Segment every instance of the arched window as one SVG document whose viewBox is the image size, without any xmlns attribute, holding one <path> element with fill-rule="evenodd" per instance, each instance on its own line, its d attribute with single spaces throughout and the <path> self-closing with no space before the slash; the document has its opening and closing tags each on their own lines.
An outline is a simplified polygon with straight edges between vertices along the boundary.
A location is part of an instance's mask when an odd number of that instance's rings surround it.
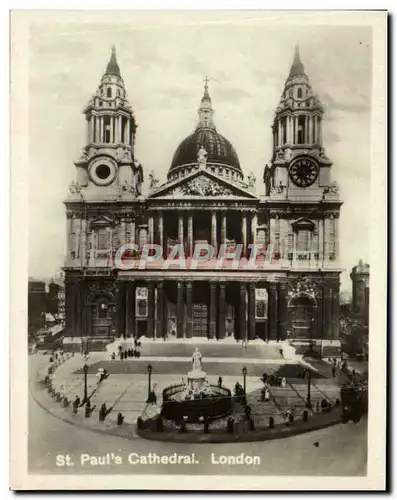
<svg viewBox="0 0 397 500">
<path fill-rule="evenodd" d="M 300 87 L 298 87 L 297 92 L 297 98 L 302 98 L 302 88 Z"/>
<path fill-rule="evenodd" d="M 111 88 L 107 88 L 107 97 L 110 98 L 112 97 L 112 93 Z"/>
<path fill-rule="evenodd" d="M 121 89 L 117 89 L 116 94 L 118 96 L 120 96 L 121 95 L 120 90 Z"/>
</svg>

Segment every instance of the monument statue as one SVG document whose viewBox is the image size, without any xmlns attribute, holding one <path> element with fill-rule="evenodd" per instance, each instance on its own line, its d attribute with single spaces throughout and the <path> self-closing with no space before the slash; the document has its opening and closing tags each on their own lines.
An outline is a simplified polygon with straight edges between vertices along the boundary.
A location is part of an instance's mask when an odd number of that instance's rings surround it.
<svg viewBox="0 0 397 500">
<path fill-rule="evenodd" d="M 201 371 L 202 369 L 202 355 L 198 348 L 196 348 L 194 352 L 192 358 L 192 362 L 193 364 L 192 369 L 194 371 Z"/>
</svg>

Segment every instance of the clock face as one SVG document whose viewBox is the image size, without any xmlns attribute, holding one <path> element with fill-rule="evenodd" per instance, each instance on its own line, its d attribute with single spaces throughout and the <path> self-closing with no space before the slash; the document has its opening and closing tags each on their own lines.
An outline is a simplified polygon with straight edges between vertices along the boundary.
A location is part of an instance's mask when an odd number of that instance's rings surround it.
<svg viewBox="0 0 397 500">
<path fill-rule="evenodd" d="M 308 187 L 314 183 L 318 176 L 318 166 L 312 159 L 308 158 L 299 158 L 294 161 L 291 165 L 289 169 L 289 175 L 292 181 L 296 186 L 301 187 Z"/>
</svg>

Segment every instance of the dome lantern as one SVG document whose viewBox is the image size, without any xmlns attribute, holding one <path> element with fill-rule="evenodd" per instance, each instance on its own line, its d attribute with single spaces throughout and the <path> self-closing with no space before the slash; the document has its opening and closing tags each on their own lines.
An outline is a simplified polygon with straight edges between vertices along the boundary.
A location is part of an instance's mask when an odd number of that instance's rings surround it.
<svg viewBox="0 0 397 500">
<path fill-rule="evenodd" d="M 170 181 L 186 176 L 194 169 L 199 168 L 199 151 L 205 151 L 206 155 L 205 164 L 205 168 L 236 182 L 243 182 L 243 175 L 237 154 L 232 144 L 223 136 L 218 132 L 214 123 L 213 118 L 214 111 L 212 107 L 212 103 L 208 88 L 208 80 L 207 76 L 204 80 L 204 93 L 201 99 L 198 111 L 199 119 L 194 133 L 185 138 L 179 145 L 174 154 L 169 171 L 167 176 Z"/>
</svg>

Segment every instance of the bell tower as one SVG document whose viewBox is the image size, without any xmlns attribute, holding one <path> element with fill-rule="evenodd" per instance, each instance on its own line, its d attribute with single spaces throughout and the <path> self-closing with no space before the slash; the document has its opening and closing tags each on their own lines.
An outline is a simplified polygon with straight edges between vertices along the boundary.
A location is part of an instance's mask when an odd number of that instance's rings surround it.
<svg viewBox="0 0 397 500">
<path fill-rule="evenodd" d="M 324 110 L 317 96 L 313 91 L 300 56 L 299 48 L 297 44 L 289 74 L 286 80 L 279 104 L 276 109 L 272 127 L 273 145 L 273 153 L 270 166 L 266 166 L 264 179 L 267 195 L 278 194 L 282 193 L 290 198 L 321 199 L 325 187 L 330 186 L 331 182 L 330 178 L 332 162 L 327 158 L 323 144 L 323 136 L 322 131 Z"/>
<path fill-rule="evenodd" d="M 99 85 L 96 91 L 83 111 L 86 119 L 86 143 L 83 149 L 81 156 L 75 163 L 77 170 L 77 182 L 72 185 L 71 194 L 83 187 L 86 200 L 93 199 L 97 200 L 115 198 L 135 198 L 141 194 L 140 189 L 143 180 L 142 169 L 135 158 L 134 152 L 135 136 L 137 127 L 134 113 L 127 99 L 127 94 L 116 55 L 116 48 L 112 47 L 111 56 Z"/>
</svg>

